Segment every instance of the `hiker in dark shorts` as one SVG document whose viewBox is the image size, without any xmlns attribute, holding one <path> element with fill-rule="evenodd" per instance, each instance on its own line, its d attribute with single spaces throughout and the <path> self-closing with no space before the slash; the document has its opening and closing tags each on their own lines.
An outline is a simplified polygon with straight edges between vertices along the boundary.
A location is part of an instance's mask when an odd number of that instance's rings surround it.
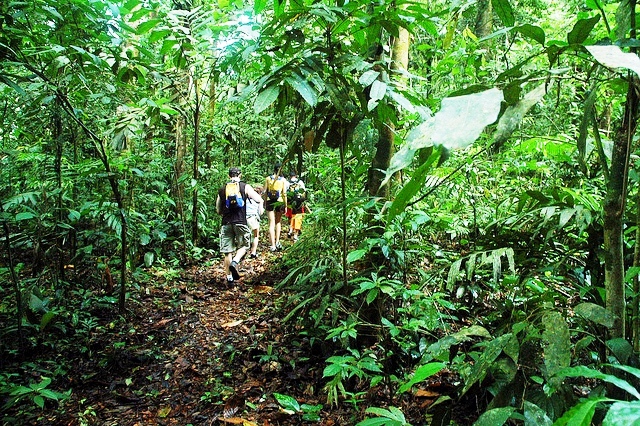
<svg viewBox="0 0 640 426">
<path fill-rule="evenodd" d="M 289 183 L 281 174 L 282 164 L 276 163 L 273 169 L 273 174 L 266 178 L 264 187 L 265 191 L 265 207 L 269 222 L 269 229 L 270 249 L 272 252 L 282 249 L 280 238 L 282 222 L 282 216 L 285 210 L 287 203 L 286 194 L 288 189 Z"/>
</svg>

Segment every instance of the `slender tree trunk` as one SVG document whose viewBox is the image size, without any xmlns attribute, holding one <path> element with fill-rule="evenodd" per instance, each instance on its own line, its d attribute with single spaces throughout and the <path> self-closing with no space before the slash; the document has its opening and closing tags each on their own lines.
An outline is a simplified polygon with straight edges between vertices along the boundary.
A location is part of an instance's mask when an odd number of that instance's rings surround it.
<svg viewBox="0 0 640 426">
<path fill-rule="evenodd" d="M 604 234 L 606 307 L 615 317 L 614 325 L 610 330 L 610 338 L 625 338 L 626 303 L 625 299 L 623 233 L 623 222 L 627 191 L 627 180 L 630 146 L 637 125 L 638 100 L 636 83 L 638 79 L 630 77 L 629 86 L 622 125 L 615 138 L 612 152 L 610 176 L 607 186 L 607 192 L 604 202 Z"/>
<path fill-rule="evenodd" d="M 3 204 L 0 200 L 0 216 L 2 223 L 4 233 L 5 249 L 7 253 L 8 267 L 16 301 L 16 319 L 20 347 L 22 347 L 22 327 L 23 307 L 22 294 L 15 268 L 10 240 L 10 229 L 7 221 L 4 216 L 5 212 L 3 206 Z"/>
<path fill-rule="evenodd" d="M 199 157 L 200 121 L 201 114 L 200 113 L 200 97 L 198 81 L 197 78 L 194 82 L 195 102 L 193 116 L 194 127 L 193 146 L 193 155 L 192 172 L 194 181 L 198 182 L 200 176 L 199 171 Z M 198 231 L 198 186 L 197 183 L 193 190 L 192 201 L 192 244 L 197 247 L 199 238 Z"/>
<path fill-rule="evenodd" d="M 53 137 L 55 144 L 56 152 L 55 156 L 54 167 L 56 178 L 56 185 L 58 192 L 56 200 L 56 219 L 57 223 L 63 223 L 63 215 L 62 211 L 63 205 L 62 178 L 62 166 L 63 144 L 62 136 L 63 130 L 61 114 L 61 109 L 59 105 L 60 100 L 56 100 L 54 107 L 53 122 Z M 56 238 L 56 246 L 58 266 L 58 274 L 59 280 L 64 280 L 64 251 L 63 247 L 64 241 L 64 237 L 59 233 Z"/>
</svg>

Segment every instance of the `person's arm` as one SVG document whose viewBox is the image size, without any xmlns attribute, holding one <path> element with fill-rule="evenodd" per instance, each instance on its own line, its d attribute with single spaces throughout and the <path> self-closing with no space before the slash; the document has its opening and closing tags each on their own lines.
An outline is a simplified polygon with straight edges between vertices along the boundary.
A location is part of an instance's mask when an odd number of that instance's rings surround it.
<svg viewBox="0 0 640 426">
<path fill-rule="evenodd" d="M 255 201 L 261 204 L 263 200 L 261 195 L 256 192 L 251 185 L 247 184 L 245 187 L 245 192 L 248 197 Z"/>
<path fill-rule="evenodd" d="M 218 193 L 216 200 L 216 211 L 218 214 L 222 214 L 222 201 L 219 194 Z"/>
</svg>

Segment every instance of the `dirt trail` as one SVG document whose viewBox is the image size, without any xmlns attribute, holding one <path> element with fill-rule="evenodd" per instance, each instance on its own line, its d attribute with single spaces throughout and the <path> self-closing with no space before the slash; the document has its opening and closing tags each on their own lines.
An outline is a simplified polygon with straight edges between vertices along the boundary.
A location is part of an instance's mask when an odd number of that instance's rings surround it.
<svg viewBox="0 0 640 426">
<path fill-rule="evenodd" d="M 185 270 L 180 277 L 144 290 L 139 304 L 131 303 L 133 314 L 124 328 L 117 324 L 117 318 L 105 318 L 105 330 L 91 336 L 87 349 L 78 348 L 78 353 L 64 354 L 75 367 L 68 375 L 69 387 L 73 388 L 72 398 L 65 405 L 65 414 L 51 414 L 37 424 L 144 425 L 205 425 L 218 424 L 267 425 L 293 425 L 306 424 L 299 413 L 286 413 L 273 397 L 274 392 L 291 396 L 301 404 L 324 404 L 317 396 L 321 388 L 322 362 L 304 351 L 302 344 L 284 333 L 274 306 L 276 295 L 274 287 L 281 277 L 270 273 L 271 262 L 280 254 L 269 254 L 265 257 L 242 261 L 240 268 L 242 279 L 232 288 L 227 288 L 220 260 L 210 266 L 197 265 Z M 339 419 L 340 413 L 335 411 L 329 416 L 326 412 L 322 417 L 328 419 L 308 424 L 332 425 L 350 423 Z"/>
</svg>

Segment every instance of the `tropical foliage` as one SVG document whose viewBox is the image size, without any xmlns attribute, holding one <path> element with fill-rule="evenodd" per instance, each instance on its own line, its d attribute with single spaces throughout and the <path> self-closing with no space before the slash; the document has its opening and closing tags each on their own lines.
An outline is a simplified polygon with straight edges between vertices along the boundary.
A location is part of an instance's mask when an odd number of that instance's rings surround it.
<svg viewBox="0 0 640 426">
<path fill-rule="evenodd" d="M 13 367 L 0 373 L 4 410 L 16 410 L 27 418 L 53 401 L 62 405 L 72 389 L 60 387 L 61 370 L 42 360 L 40 381 L 28 381 L 27 363 L 13 369 L 30 349 L 88 335 L 101 309 L 119 313 L 124 328 L 129 309 L 153 282 L 152 270 L 173 273 L 184 266 L 216 259 L 219 220 L 214 208 L 215 194 L 230 165 L 242 166 L 244 180 L 259 185 L 276 160 L 301 173 L 311 193 L 312 214 L 306 216 L 303 237 L 282 257 L 281 306 L 290 331 L 305 336 L 309 352 L 321 348 L 325 358 L 323 393 L 329 406 L 353 404 L 359 425 L 404 425 L 410 422 L 401 409 L 403 397 L 435 375 L 452 374 L 460 384 L 421 415 L 432 424 L 501 424 L 524 421 L 539 424 L 618 424 L 639 422 L 638 393 L 640 230 L 637 159 L 638 75 L 635 2 L 479 0 L 475 2 L 328 1 L 88 0 L 4 1 L 0 6 L 0 180 L 1 259 L 0 264 L 0 353 Z M 279 405 L 312 421 L 320 420 L 318 409 L 276 393 Z M 476 419 L 455 418 L 455 404 L 474 394 Z M 361 407 L 368 388 L 389 396 L 382 407 Z"/>
</svg>

